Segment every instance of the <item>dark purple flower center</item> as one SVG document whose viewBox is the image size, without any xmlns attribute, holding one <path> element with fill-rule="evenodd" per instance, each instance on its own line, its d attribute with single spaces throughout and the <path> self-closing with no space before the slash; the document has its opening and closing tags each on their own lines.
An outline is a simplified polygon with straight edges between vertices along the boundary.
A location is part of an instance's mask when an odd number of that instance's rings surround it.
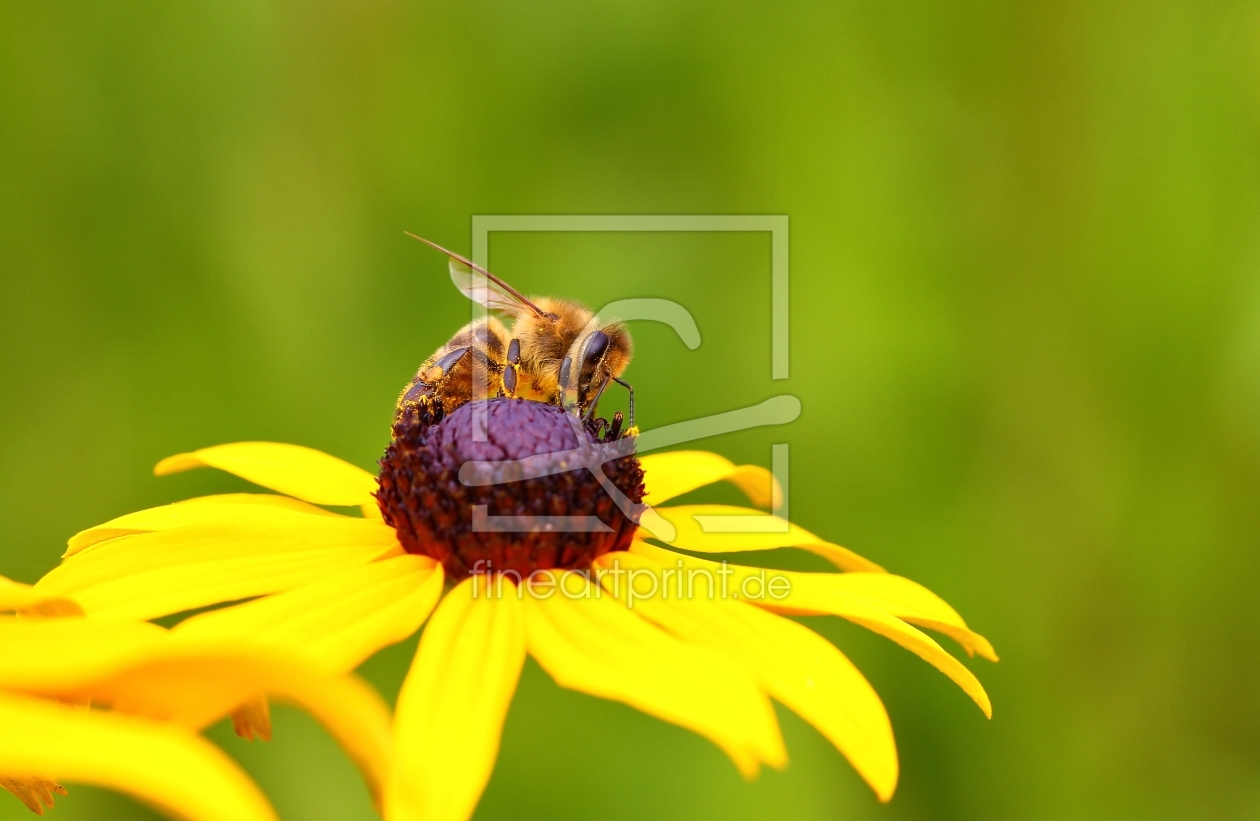
<svg viewBox="0 0 1260 821">
<path fill-rule="evenodd" d="M 378 502 L 386 522 L 395 528 L 404 550 L 440 560 L 449 578 L 458 580 L 475 573 L 512 572 L 523 577 L 539 569 L 583 569 L 603 553 L 627 549 L 637 528 L 644 492 L 642 467 L 624 438 L 614 445 L 601 440 L 602 429 L 578 423 L 576 417 L 556 407 L 528 400 L 500 398 L 465 404 L 444 418 L 433 418 L 426 410 L 407 413 L 394 426 L 392 440 L 380 462 Z"/>
</svg>

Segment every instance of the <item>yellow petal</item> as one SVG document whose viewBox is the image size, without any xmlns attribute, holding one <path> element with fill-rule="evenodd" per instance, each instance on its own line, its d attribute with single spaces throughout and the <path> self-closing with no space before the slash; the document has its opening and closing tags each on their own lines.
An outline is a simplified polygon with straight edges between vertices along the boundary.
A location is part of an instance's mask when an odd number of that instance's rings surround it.
<svg viewBox="0 0 1260 821">
<path fill-rule="evenodd" d="M 148 658 L 154 653 L 162 652 L 168 638 L 167 631 L 153 624 L 138 622 L 117 624 L 82 618 L 36 619 L 0 619 L 0 646 L 5 650 L 0 655 L 0 689 L 43 694 L 70 693 L 115 674 L 126 666 Z"/>
<path fill-rule="evenodd" d="M 398 699 L 395 729 L 395 764 L 385 803 L 386 817 L 393 821 L 463 821 L 471 816 L 490 776 L 497 755 L 503 723 L 523 665 L 525 653 L 525 629 L 516 589 L 508 580 L 502 596 L 489 595 L 484 579 L 470 579 L 455 587 L 439 605 L 423 635 L 417 654 Z"/>
<path fill-rule="evenodd" d="M 263 795 L 229 758 L 206 741 L 180 728 L 130 717 L 75 709 L 13 694 L 0 694 L 0 772 L 13 774 L 55 773 L 59 780 L 89 784 L 124 792 L 161 809 L 169 815 L 190 821 L 273 821 L 276 817 Z"/>
<path fill-rule="evenodd" d="M 373 692 L 358 682 L 328 679 L 303 666 L 280 659 L 244 654 L 234 649 L 181 641 L 156 626 L 141 622 L 115 624 L 88 619 L 0 620 L 0 688 L 113 706 L 117 710 L 200 727 L 242 707 L 264 690 L 305 707 L 325 724 L 364 769 L 370 785 L 382 783 L 388 758 L 389 728 L 388 711 Z"/>
<path fill-rule="evenodd" d="M 346 570 L 392 552 L 400 552 L 393 529 L 380 522 L 355 518 L 296 515 L 283 522 L 261 521 L 248 517 L 145 533 L 104 543 L 68 559 L 34 586 L 44 595 L 73 598 L 90 616 L 114 619 L 147 619 L 208 605 L 290 589 Z"/>
<path fill-rule="evenodd" d="M 523 598 L 530 655 L 562 686 L 621 702 L 707 737 L 727 753 L 745 777 L 755 776 L 762 762 L 777 768 L 786 765 L 786 754 L 771 704 L 748 671 L 725 655 L 706 648 L 688 645 L 640 617 L 613 596 L 578 576 L 568 576 L 582 597 L 574 597 L 575 589 L 555 590 L 545 599 L 528 592 Z"/>
<path fill-rule="evenodd" d="M 312 449 L 296 445 L 264 442 L 241 442 L 212 447 L 170 457 L 160 462 L 155 468 L 156 475 L 163 476 L 206 466 L 220 469 L 277 492 L 316 504 L 343 506 L 375 505 L 373 493 L 377 488 L 376 478 L 368 472 L 337 458 Z"/>
<path fill-rule="evenodd" d="M 685 505 L 655 509 L 676 529 L 676 535 L 669 543 L 675 547 L 696 552 L 715 553 L 754 551 L 796 546 L 820 555 L 845 571 L 884 572 L 883 568 L 847 549 L 824 541 L 800 527 L 785 520 L 751 509 L 720 505 Z M 749 517 L 753 519 L 746 527 L 756 532 L 733 532 L 731 517 Z"/>
<path fill-rule="evenodd" d="M 254 649 L 220 641 L 190 639 L 144 622 L 114 623 L 82 618 L 0 620 L 0 689 L 109 706 L 118 711 L 200 728 L 241 710 L 264 694 L 303 707 L 327 728 L 360 767 L 374 792 L 383 786 L 388 764 L 390 740 L 389 710 L 371 688 L 353 677 L 329 676 L 288 654 Z"/>
<path fill-rule="evenodd" d="M 834 587 L 847 593 L 902 620 L 940 632 L 953 638 L 971 655 L 977 654 L 990 661 L 997 662 L 998 658 L 990 642 L 982 636 L 969 629 L 959 614 L 949 605 L 925 587 L 906 578 L 889 574 L 848 573 L 835 575 L 829 582 Z"/>
<path fill-rule="evenodd" d="M 83 614 L 82 608 L 72 600 L 51 595 L 43 591 L 36 590 L 33 586 L 24 584 L 0 577 L 0 612 L 15 612 L 29 615 L 52 616 L 70 616 Z"/>
<path fill-rule="evenodd" d="M 373 689 L 354 676 L 328 676 L 296 659 L 272 653 L 227 649 L 221 645 L 182 641 L 174 635 L 164 652 L 133 664 L 107 678 L 78 689 L 75 694 L 112 707 L 116 710 L 177 723 L 194 728 L 204 727 L 257 700 L 260 693 L 304 709 L 327 729 L 363 774 L 374 796 L 379 796 L 388 774 L 390 742 L 390 711 Z"/>
<path fill-rule="evenodd" d="M 804 573 L 746 567 L 702 560 L 636 541 L 631 545 L 631 551 L 665 565 L 688 570 L 707 571 L 707 578 L 715 580 L 720 596 L 723 591 L 736 592 L 744 588 L 746 579 L 769 581 L 776 577 L 786 580 L 788 590 L 781 598 L 766 594 L 764 583 L 755 583 L 751 589 L 763 591 L 753 603 L 776 612 L 799 614 L 824 614 L 835 615 L 861 625 L 894 641 L 927 661 L 950 678 L 973 699 L 986 715 L 991 717 L 991 704 L 986 692 L 973 673 L 928 636 L 910 625 L 832 584 L 837 573 Z M 698 589 L 707 581 L 697 582 Z"/>
<path fill-rule="evenodd" d="M 247 603 L 194 616 L 173 628 L 177 635 L 208 640 L 216 639 L 287 648 L 329 672 L 348 672 L 382 647 L 404 640 L 420 627 L 438 600 L 444 583 L 440 566 L 426 556 L 402 555 L 352 568 L 319 581 Z"/>
<path fill-rule="evenodd" d="M 69 795 L 65 788 L 53 779 L 40 776 L 27 776 L 11 777 L 0 775 L 0 787 L 15 795 L 25 806 L 37 815 L 43 815 L 45 807 L 50 809 L 55 806 L 55 795 Z"/>
<path fill-rule="evenodd" d="M 332 516 L 337 515 L 316 506 L 285 496 L 241 493 L 199 497 L 167 505 L 131 513 L 78 533 L 68 541 L 68 548 L 63 557 L 68 557 L 96 544 L 127 535 L 199 524 L 225 519 L 255 517 L 263 520 L 286 521 L 285 517 L 297 514 Z"/>
<path fill-rule="evenodd" d="M 278 676 L 260 681 L 272 698 L 298 706 L 310 714 L 325 728 L 363 775 L 375 804 L 381 806 L 392 763 L 392 716 L 389 707 L 371 686 L 356 676 L 320 677 L 311 671 L 285 667 L 283 681 Z"/>
<path fill-rule="evenodd" d="M 806 627 L 743 602 L 698 595 L 680 598 L 670 569 L 633 554 L 607 554 L 597 564 L 603 569 L 614 567 L 653 572 L 658 578 L 650 588 L 656 595 L 635 600 L 634 610 L 690 643 L 712 648 L 745 664 L 768 693 L 810 722 L 845 755 L 882 801 L 890 800 L 898 779 L 897 755 L 890 720 L 879 696 L 855 666 L 833 645 Z"/>
<path fill-rule="evenodd" d="M 644 471 L 648 496 L 646 501 L 654 506 L 701 487 L 724 480 L 736 485 L 746 494 L 754 505 L 765 507 L 777 506 L 781 502 L 782 492 L 772 473 L 763 467 L 752 465 L 738 466 L 718 454 L 702 451 L 676 451 L 642 456 L 640 461 Z"/>
</svg>

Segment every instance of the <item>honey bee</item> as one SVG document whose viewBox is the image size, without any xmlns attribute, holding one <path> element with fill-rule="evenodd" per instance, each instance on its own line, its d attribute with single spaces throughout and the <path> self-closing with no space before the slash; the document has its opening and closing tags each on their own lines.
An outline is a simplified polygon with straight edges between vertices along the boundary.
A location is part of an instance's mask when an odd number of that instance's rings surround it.
<svg viewBox="0 0 1260 821">
<path fill-rule="evenodd" d="M 473 398 L 501 396 L 520 397 L 557 405 L 602 428 L 605 420 L 593 418 L 597 403 L 610 382 L 616 382 L 629 390 L 629 428 L 634 429 L 634 389 L 620 378 L 632 357 L 632 342 L 626 327 L 617 321 L 604 322 L 588 308 L 576 302 L 548 297 L 527 298 L 496 276 L 467 259 L 428 240 L 409 233 L 414 238 L 447 255 L 452 281 L 470 300 L 514 319 L 510 331 L 493 315 L 468 323 L 424 362 L 403 391 L 396 407 L 399 418 L 410 408 L 424 406 L 447 415 Z M 618 412 L 606 433 L 613 439 L 620 434 L 621 416 Z"/>
</svg>

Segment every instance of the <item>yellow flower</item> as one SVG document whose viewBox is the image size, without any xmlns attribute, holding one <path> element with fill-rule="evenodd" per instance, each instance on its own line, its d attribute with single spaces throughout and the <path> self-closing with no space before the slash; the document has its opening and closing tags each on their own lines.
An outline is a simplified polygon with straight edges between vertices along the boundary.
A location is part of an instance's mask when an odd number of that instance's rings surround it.
<svg viewBox="0 0 1260 821">
<path fill-rule="evenodd" d="M 264 694 L 296 704 L 315 716 L 343 746 L 378 795 L 388 775 L 390 735 L 390 712 L 372 689 L 356 679 L 318 672 L 287 654 L 179 636 L 148 622 L 111 623 L 79 617 L 31 618 L 31 613 L 74 612 L 74 604 L 0 577 L 0 611 L 19 614 L 0 617 L 0 783 L 39 815 L 57 793 L 66 794 L 58 780 L 93 784 L 125 792 L 176 817 L 198 821 L 272 821 L 276 817 L 267 800 L 236 764 L 196 732 L 229 714 L 263 736 L 269 732 Z"/>
<path fill-rule="evenodd" d="M 989 715 L 989 699 L 972 672 L 915 625 L 944 633 L 970 653 L 996 660 L 992 647 L 933 593 L 835 544 L 753 509 L 709 505 L 654 508 L 642 520 L 658 539 L 694 555 L 798 547 L 824 556 L 843 573 L 790 573 L 712 562 L 651 544 L 608 503 L 598 482 L 558 455 L 547 469 L 530 473 L 532 453 L 553 454 L 569 446 L 538 432 L 564 413 L 538 403 L 494 399 L 511 423 L 469 434 L 473 402 L 430 427 L 396 431 L 379 479 L 334 457 L 293 445 L 251 442 L 209 448 L 164 460 L 158 475 L 210 465 L 284 495 L 242 494 L 202 497 L 124 516 L 73 536 L 64 562 L 36 585 L 41 594 L 74 601 L 93 619 L 140 620 L 253 597 L 253 601 L 193 616 L 172 629 L 175 635 L 289 648 L 331 673 L 350 670 L 382 647 L 408 637 L 429 619 L 396 708 L 392 775 L 384 797 L 390 821 L 461 821 L 471 815 L 494 767 L 503 722 L 527 653 L 563 686 L 624 703 L 704 735 L 726 752 L 745 777 L 787 761 L 770 699 L 778 700 L 813 724 L 845 755 L 882 801 L 891 798 L 899 773 L 890 720 L 873 687 L 837 648 L 785 614 L 832 614 L 876 631 L 919 655 L 955 681 Z M 768 506 L 776 489 L 768 471 L 695 450 L 644 456 L 639 467 L 623 449 L 603 483 L 639 502 L 643 482 L 654 506 L 715 481 L 733 481 L 758 505 Z M 481 457 L 514 464 L 491 488 L 464 470 Z M 594 536 L 572 536 L 548 517 L 593 511 Z M 495 508 L 534 515 L 525 533 L 497 532 Z M 726 584 L 722 596 L 682 590 L 683 579 Z M 726 517 L 760 515 L 756 528 L 734 528 Z M 468 524 L 468 508 L 491 524 L 488 534 Z M 363 518 L 330 512 L 321 506 L 361 507 Z M 529 571 L 554 571 L 552 582 Z"/>
</svg>

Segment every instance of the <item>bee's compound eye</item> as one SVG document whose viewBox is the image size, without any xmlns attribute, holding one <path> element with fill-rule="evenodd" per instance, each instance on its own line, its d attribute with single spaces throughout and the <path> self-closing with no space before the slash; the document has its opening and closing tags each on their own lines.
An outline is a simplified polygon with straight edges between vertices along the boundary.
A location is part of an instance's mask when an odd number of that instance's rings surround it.
<svg viewBox="0 0 1260 821">
<path fill-rule="evenodd" d="M 602 331 L 596 330 L 589 338 L 582 355 L 583 364 L 582 371 L 584 375 L 598 364 L 608 349 L 609 341 L 608 335 Z"/>
</svg>

